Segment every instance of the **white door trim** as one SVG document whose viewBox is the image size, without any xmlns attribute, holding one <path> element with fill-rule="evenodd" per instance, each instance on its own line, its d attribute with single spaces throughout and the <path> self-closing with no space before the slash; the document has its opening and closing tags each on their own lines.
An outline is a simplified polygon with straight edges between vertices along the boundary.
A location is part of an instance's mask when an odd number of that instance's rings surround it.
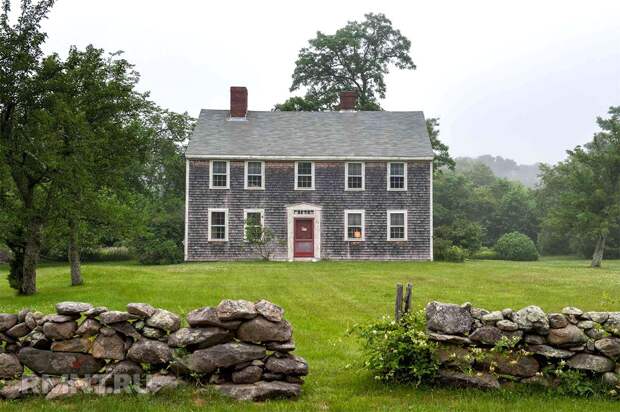
<svg viewBox="0 0 620 412">
<path fill-rule="evenodd" d="M 288 206 L 287 211 L 288 257 L 289 262 L 294 260 L 294 221 L 296 217 L 301 218 L 314 218 L 314 259 L 318 261 L 321 257 L 321 251 L 320 247 L 321 241 L 321 207 L 313 204 L 302 203 Z"/>
</svg>

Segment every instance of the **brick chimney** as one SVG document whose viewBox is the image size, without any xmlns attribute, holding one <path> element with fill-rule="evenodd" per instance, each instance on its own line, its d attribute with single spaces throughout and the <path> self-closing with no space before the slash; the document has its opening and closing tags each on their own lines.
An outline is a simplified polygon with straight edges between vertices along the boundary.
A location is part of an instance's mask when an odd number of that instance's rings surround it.
<svg viewBox="0 0 620 412">
<path fill-rule="evenodd" d="M 340 94 L 340 100 L 339 111 L 354 111 L 356 106 L 357 95 L 357 91 L 341 91 Z"/>
<path fill-rule="evenodd" d="M 239 87 L 232 86 L 230 89 L 230 118 L 245 118 L 247 113 L 248 92 L 246 87 Z"/>
</svg>

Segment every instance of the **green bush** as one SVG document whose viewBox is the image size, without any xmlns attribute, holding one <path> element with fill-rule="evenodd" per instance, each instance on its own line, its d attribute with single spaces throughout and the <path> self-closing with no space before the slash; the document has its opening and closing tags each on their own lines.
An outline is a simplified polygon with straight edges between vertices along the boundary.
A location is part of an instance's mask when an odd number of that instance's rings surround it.
<svg viewBox="0 0 620 412">
<path fill-rule="evenodd" d="M 435 260 L 441 261 L 445 260 L 445 257 L 448 249 L 453 245 L 450 240 L 437 237 L 433 238 L 433 255 Z"/>
<path fill-rule="evenodd" d="M 445 260 L 449 262 L 464 262 L 466 256 L 466 252 L 461 247 L 457 246 L 450 246 L 452 247 L 448 248 L 445 254 Z"/>
<path fill-rule="evenodd" d="M 494 248 L 499 258 L 504 260 L 521 261 L 533 261 L 538 260 L 539 256 L 538 252 L 534 243 L 528 236 L 518 232 L 512 232 L 503 235 L 497 242 Z"/>
<path fill-rule="evenodd" d="M 92 249 L 87 249 L 82 252 L 81 257 L 83 262 L 95 262 L 118 261 L 124 261 L 131 260 L 132 256 L 128 248 L 124 246 L 115 246 L 111 247 L 103 247 Z"/>
<path fill-rule="evenodd" d="M 499 259 L 498 255 L 496 251 L 490 248 L 484 247 L 483 246 L 480 250 L 472 255 L 472 259 L 483 260 L 495 260 Z"/>
<path fill-rule="evenodd" d="M 352 331 L 363 340 L 363 344 L 365 356 L 364 366 L 371 371 L 376 379 L 383 382 L 410 383 L 419 384 L 423 381 L 431 380 L 436 377 L 439 365 L 436 355 L 437 343 L 427 339 L 424 310 L 404 315 L 401 321 L 397 322 L 388 318 L 366 326 L 355 326 Z"/>
<path fill-rule="evenodd" d="M 155 265 L 181 263 L 183 260 L 183 251 L 173 240 L 165 239 L 161 240 L 153 237 L 147 239 L 143 238 L 141 242 L 139 242 L 139 248 L 136 249 L 140 263 L 145 264 L 151 264 Z"/>
</svg>

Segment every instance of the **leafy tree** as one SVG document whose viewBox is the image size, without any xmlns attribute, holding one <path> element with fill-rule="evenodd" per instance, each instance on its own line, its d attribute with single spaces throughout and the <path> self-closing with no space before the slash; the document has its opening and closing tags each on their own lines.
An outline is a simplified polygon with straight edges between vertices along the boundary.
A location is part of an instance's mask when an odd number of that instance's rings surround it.
<svg viewBox="0 0 620 412">
<path fill-rule="evenodd" d="M 325 34 L 317 31 L 317 37 L 309 41 L 309 46 L 300 50 L 293 75 L 293 82 L 289 91 L 294 92 L 302 87 L 308 89 L 305 98 L 293 98 L 275 107 L 279 110 L 333 110 L 337 108 L 340 92 L 346 90 L 356 90 L 358 95 L 357 110 L 380 110 L 379 98 L 385 98 L 386 86 L 384 79 L 391 65 L 401 69 L 416 69 L 409 54 L 411 42 L 397 30 L 392 27 L 392 23 L 384 14 L 365 14 L 365 20 L 361 22 L 352 21 L 334 34 Z"/>
<path fill-rule="evenodd" d="M 506 233 L 498 240 L 494 248 L 499 258 L 504 260 L 523 261 L 533 261 L 538 260 L 539 255 L 534 242 L 527 236 L 521 233 L 515 231 L 515 232 Z"/>
<path fill-rule="evenodd" d="M 542 166 L 542 179 L 543 185 L 541 192 L 545 213 L 543 220 L 546 230 L 554 230 L 582 243 L 586 242 L 594 246 L 591 267 L 600 267 L 603 259 L 608 239 L 612 237 L 619 238 L 620 228 L 620 107 L 610 107 L 609 112 L 610 118 L 596 118 L 601 131 L 595 134 L 592 141 L 567 152 L 568 158 L 552 167 Z"/>
<path fill-rule="evenodd" d="M 435 156 L 433 162 L 433 169 L 435 173 L 440 172 L 442 168 L 447 168 L 454 171 L 455 166 L 455 162 L 449 153 L 449 147 L 439 140 L 439 118 L 428 118 L 426 122 L 427 131 L 431 141 L 431 145 L 435 153 Z"/>
<path fill-rule="evenodd" d="M 261 256 L 263 260 L 268 261 L 272 258 L 276 248 L 281 243 L 275 234 L 270 228 L 263 225 L 255 217 L 249 217 L 245 222 L 245 236 L 249 247 L 252 251 Z"/>
</svg>

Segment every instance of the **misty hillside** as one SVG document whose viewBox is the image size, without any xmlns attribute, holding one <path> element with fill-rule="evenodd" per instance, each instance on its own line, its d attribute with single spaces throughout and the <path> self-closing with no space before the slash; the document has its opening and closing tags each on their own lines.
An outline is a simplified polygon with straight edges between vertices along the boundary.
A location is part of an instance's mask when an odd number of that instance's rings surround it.
<svg viewBox="0 0 620 412">
<path fill-rule="evenodd" d="M 473 163 L 481 163 L 489 167 L 496 176 L 512 180 L 518 181 L 529 187 L 535 187 L 538 182 L 538 178 L 539 168 L 538 164 L 528 165 L 517 164 L 514 160 L 504 158 L 500 156 L 483 155 L 475 158 L 467 157 L 459 157 L 455 159 L 457 164 L 456 168 L 462 170 L 470 168 Z"/>
</svg>

